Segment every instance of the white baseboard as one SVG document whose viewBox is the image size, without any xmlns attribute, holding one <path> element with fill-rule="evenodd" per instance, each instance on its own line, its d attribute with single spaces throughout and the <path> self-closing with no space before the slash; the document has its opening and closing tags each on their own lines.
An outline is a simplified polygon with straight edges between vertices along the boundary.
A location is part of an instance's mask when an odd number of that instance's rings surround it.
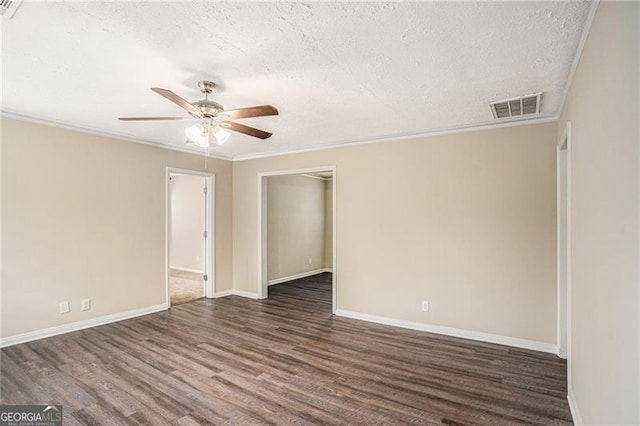
<svg viewBox="0 0 640 426">
<path fill-rule="evenodd" d="M 569 382 L 569 388 L 567 397 L 570 410 L 574 424 L 578 426 L 583 425 L 584 423 L 581 416 L 573 390 Z"/>
<path fill-rule="evenodd" d="M 203 274 L 205 273 L 201 270 L 192 269 L 180 267 L 172 266 L 170 266 L 170 269 L 179 271 L 195 273 L 199 274 Z"/>
<path fill-rule="evenodd" d="M 233 295 L 253 299 L 258 299 L 259 297 L 257 293 L 240 290 L 234 289 L 233 291 L 232 289 Z"/>
<path fill-rule="evenodd" d="M 34 331 L 4 338 L 0 338 L 0 348 L 28 342 L 54 336 L 84 329 L 145 315 L 165 310 L 169 307 L 165 302 L 163 304 L 121 312 L 76 322 Z"/>
<path fill-rule="evenodd" d="M 559 345 L 557 354 L 559 358 L 566 359 L 564 360 L 568 359 L 568 355 L 566 349 L 564 350 L 561 349 Z"/>
<path fill-rule="evenodd" d="M 485 342 L 539 351 L 549 353 L 557 354 L 557 348 L 555 344 L 534 341 L 473 331 L 442 326 L 408 321 L 338 309 L 335 315 L 360 320 L 410 329 L 456 337 Z"/>
<path fill-rule="evenodd" d="M 244 291 L 242 290 L 232 289 L 234 290 L 227 290 L 218 292 L 215 294 L 215 298 L 219 298 L 234 295 L 247 298 L 253 299 L 257 299 L 259 298 L 257 293 Z"/>
<path fill-rule="evenodd" d="M 301 273 L 285 277 L 274 279 L 268 281 L 268 286 L 303 278 L 327 272 L 332 272 L 332 268 L 323 268 L 315 270 Z"/>
</svg>

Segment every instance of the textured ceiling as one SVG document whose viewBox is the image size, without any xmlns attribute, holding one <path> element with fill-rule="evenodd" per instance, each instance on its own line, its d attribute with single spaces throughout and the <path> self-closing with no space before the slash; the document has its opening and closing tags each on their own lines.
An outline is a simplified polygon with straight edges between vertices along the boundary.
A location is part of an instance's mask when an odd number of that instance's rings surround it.
<svg viewBox="0 0 640 426">
<path fill-rule="evenodd" d="M 138 140 L 198 150 L 184 141 L 185 122 L 119 122 L 117 116 L 181 116 L 183 110 L 149 90 L 150 86 L 169 89 L 193 102 L 201 97 L 195 83 L 209 78 L 221 86 L 212 98 L 229 109 L 270 103 L 280 109 L 280 116 L 245 119 L 241 122 L 275 133 L 265 142 L 235 132 L 229 142 L 212 153 L 230 157 L 305 148 L 323 144 L 344 143 L 484 123 L 493 119 L 487 102 L 543 90 L 542 114 L 557 113 L 590 7 L 590 2 L 526 2 L 314 3 L 200 2 L 24 2 L 12 20 L 4 21 L 2 55 L 3 111 L 99 131 Z"/>
</svg>

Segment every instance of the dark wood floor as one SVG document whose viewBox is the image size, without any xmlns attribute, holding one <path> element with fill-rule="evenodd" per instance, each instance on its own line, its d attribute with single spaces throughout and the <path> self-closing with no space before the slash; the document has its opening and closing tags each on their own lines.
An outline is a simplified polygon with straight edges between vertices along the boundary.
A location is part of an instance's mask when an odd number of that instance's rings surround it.
<svg viewBox="0 0 640 426">
<path fill-rule="evenodd" d="M 450 424 L 565 424 L 571 421 L 566 398 L 566 363 L 552 355 L 447 337 L 331 316 L 331 284 L 330 273 L 269 287 L 269 300 L 256 301 L 234 296 L 217 299 L 203 299 L 180 305 L 164 312 L 6 348 L 1 351 L 1 404 L 46 403 L 64 404 L 64 424 L 234 424 Z"/>
</svg>

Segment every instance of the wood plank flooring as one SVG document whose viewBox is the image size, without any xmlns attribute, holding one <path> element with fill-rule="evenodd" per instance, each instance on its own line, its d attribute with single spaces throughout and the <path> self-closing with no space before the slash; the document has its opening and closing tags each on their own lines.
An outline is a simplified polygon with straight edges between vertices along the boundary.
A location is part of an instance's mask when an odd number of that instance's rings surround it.
<svg viewBox="0 0 640 426">
<path fill-rule="evenodd" d="M 64 424 L 116 425 L 121 424 L 209 424 L 224 425 L 275 424 L 279 425 L 332 424 L 370 425 L 375 424 L 476 424 L 569 424 L 571 419 L 566 399 L 566 363 L 552 355 L 402 329 L 331 316 L 331 274 L 317 276 L 269 287 L 269 300 L 257 301 L 234 296 L 217 299 L 202 299 L 180 305 L 164 312 L 6 348 L 1 350 L 1 404 L 46 403 L 63 404 Z"/>
</svg>

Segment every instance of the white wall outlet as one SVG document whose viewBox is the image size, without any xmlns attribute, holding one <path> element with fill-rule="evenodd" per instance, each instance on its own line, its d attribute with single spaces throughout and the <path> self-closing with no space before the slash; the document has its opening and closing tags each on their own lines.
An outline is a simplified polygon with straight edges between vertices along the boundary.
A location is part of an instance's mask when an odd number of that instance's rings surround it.
<svg viewBox="0 0 640 426">
<path fill-rule="evenodd" d="M 312 258 L 309 258 L 308 262 L 310 266 L 312 263 Z"/>
<path fill-rule="evenodd" d="M 91 302 L 90 299 L 83 299 L 81 302 L 81 311 L 83 311 L 90 310 L 91 306 Z"/>
<path fill-rule="evenodd" d="M 60 314 L 69 313 L 70 311 L 70 306 L 68 301 L 63 301 L 59 303 L 59 308 Z"/>
<path fill-rule="evenodd" d="M 421 306 L 422 311 L 428 312 L 429 310 L 429 302 L 427 301 L 422 301 Z"/>
</svg>

